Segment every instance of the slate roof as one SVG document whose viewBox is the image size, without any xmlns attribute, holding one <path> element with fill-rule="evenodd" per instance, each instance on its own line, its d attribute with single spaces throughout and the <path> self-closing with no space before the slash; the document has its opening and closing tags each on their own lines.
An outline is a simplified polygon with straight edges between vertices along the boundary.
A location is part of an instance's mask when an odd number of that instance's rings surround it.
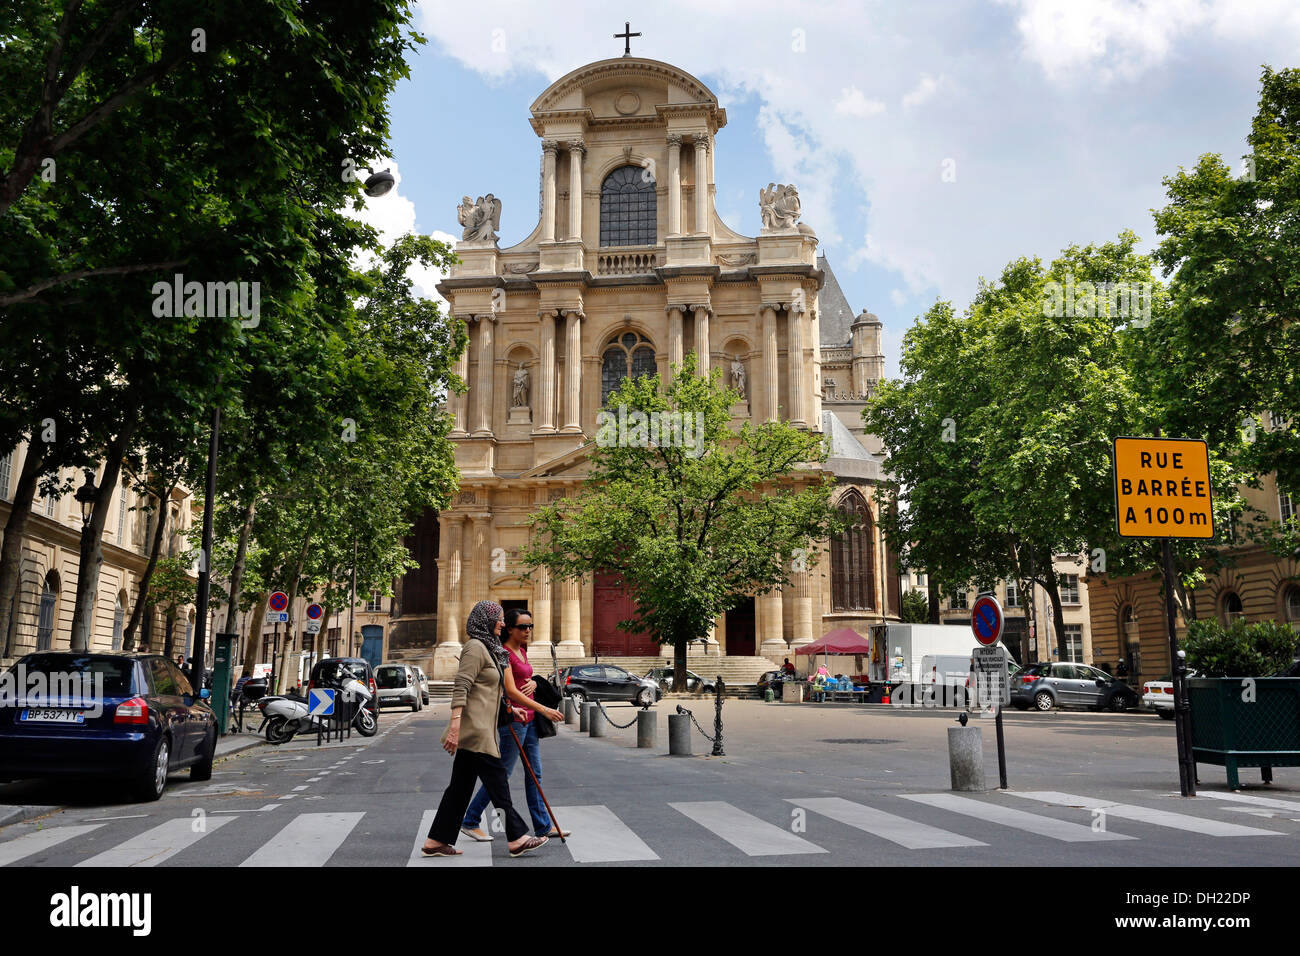
<svg viewBox="0 0 1300 956">
<path fill-rule="evenodd" d="M 819 294 L 820 345 L 826 347 L 843 347 L 849 344 L 851 336 L 851 327 L 856 318 L 825 256 L 817 256 L 817 268 L 825 273 L 825 283 Z"/>
</svg>

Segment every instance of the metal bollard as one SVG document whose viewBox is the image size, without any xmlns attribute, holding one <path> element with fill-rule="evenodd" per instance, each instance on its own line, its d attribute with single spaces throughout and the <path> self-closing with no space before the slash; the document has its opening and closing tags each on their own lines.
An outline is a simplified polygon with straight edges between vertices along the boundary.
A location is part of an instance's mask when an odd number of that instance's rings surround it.
<svg viewBox="0 0 1300 956">
<path fill-rule="evenodd" d="M 653 748 L 657 741 L 657 714 L 653 711 L 646 709 L 639 712 L 637 716 L 637 748 Z"/>
<path fill-rule="evenodd" d="M 567 725 L 572 725 L 578 722 L 577 710 L 574 705 L 572 698 L 564 697 L 562 702 L 563 706 L 564 722 Z"/>
<path fill-rule="evenodd" d="M 986 789 L 985 782 L 981 731 L 979 727 L 948 727 L 951 789 L 955 791 L 972 792 L 981 792 Z"/>
<path fill-rule="evenodd" d="M 606 716 L 603 710 L 596 704 L 590 704 L 588 720 L 589 734 L 591 738 L 604 737 L 606 732 L 607 724 Z"/>
<path fill-rule="evenodd" d="M 580 709 L 579 728 L 579 732 L 586 733 L 589 727 L 589 713 L 593 705 L 589 702 L 584 700 L 581 704 Z"/>
<path fill-rule="evenodd" d="M 689 715 L 683 714 L 670 714 L 668 719 L 669 729 L 669 741 L 670 755 L 677 756 L 691 756 L 691 728 Z"/>
</svg>

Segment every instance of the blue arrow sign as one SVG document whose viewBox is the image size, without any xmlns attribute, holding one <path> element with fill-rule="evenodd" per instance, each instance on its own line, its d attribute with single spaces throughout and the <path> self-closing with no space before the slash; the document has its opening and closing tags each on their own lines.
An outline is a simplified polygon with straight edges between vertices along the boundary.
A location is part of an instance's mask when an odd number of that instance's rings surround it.
<svg viewBox="0 0 1300 956">
<path fill-rule="evenodd" d="M 331 716 L 334 710 L 335 700 L 335 689 L 313 688 L 309 690 L 309 714 L 313 716 Z"/>
</svg>

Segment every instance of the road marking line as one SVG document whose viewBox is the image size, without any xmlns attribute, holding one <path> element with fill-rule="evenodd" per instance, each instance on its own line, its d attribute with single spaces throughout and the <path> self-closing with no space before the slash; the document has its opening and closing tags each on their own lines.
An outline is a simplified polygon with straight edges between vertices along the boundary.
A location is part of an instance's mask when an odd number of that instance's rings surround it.
<svg viewBox="0 0 1300 956">
<path fill-rule="evenodd" d="M 194 832 L 194 818 L 186 817 L 167 821 L 112 848 L 77 864 L 78 867 L 153 867 L 197 842 L 210 833 L 233 821 L 233 816 L 204 821 L 204 830 Z"/>
<path fill-rule="evenodd" d="M 297 795 L 291 793 L 280 797 L 281 798 L 277 798 L 281 800 L 287 800 L 292 799 Z"/>
<path fill-rule="evenodd" d="M 940 793 L 936 794 L 899 794 L 902 798 L 941 809 L 1066 842 L 1084 842 L 1130 840 L 1134 837 L 1102 831 L 1095 831 L 1088 826 L 1062 821 L 1028 812 L 951 794 Z"/>
<path fill-rule="evenodd" d="M 604 805 L 556 808 L 556 815 L 564 827 L 573 831 L 566 844 L 575 862 L 615 862 L 659 859 L 658 855 L 609 809 Z M 560 841 L 554 837 L 549 843 L 555 844 Z"/>
<path fill-rule="evenodd" d="M 251 810 L 218 810 L 208 811 L 212 814 L 236 814 L 248 812 L 263 812 L 277 809 L 281 804 L 277 803 L 273 803 Z"/>
<path fill-rule="evenodd" d="M 320 776 L 317 776 L 312 778 L 308 778 L 308 783 L 317 782 L 322 779 Z"/>
<path fill-rule="evenodd" d="M 319 867 L 325 864 L 364 816 L 364 812 L 324 812 L 299 814 L 265 844 L 241 863 L 240 867 L 284 866 L 305 867 Z"/>
<path fill-rule="evenodd" d="M 307 785 L 301 785 L 293 788 L 293 792 L 300 792 L 309 789 Z"/>
<path fill-rule="evenodd" d="M 1195 816 L 1052 791 L 1028 792 L 1007 791 L 1014 796 L 1046 803 L 1088 810 L 1101 810 L 1109 816 L 1211 836 L 1248 836 L 1279 835 L 1277 831 L 1273 831 L 1243 826 Z"/>
<path fill-rule="evenodd" d="M 1243 794 L 1200 790 L 1197 795 L 1220 800 L 1247 803 L 1257 806 L 1290 811 L 1300 811 L 1300 802 Z"/>
<path fill-rule="evenodd" d="M 749 856 L 787 855 L 828 852 L 824 849 L 799 837 L 787 830 L 740 810 L 729 803 L 721 801 L 669 803 L 671 807 L 733 845 Z"/>
<path fill-rule="evenodd" d="M 7 842 L 0 843 L 0 866 L 5 866 L 100 828 L 103 824 L 78 825 L 34 831 Z"/>
<path fill-rule="evenodd" d="M 128 819 L 146 818 L 150 815 L 146 814 L 137 814 L 135 815 L 130 815 L 116 816 L 104 818 L 91 818 L 86 822 L 103 822 Z"/>
<path fill-rule="evenodd" d="M 453 857 L 425 857 L 420 852 L 436 814 L 437 810 L 426 810 L 423 814 L 407 866 L 462 867 L 481 867 L 493 865 L 492 854 L 493 842 L 476 842 L 460 833 L 458 837 L 456 848 L 463 851 L 461 855 Z"/>
<path fill-rule="evenodd" d="M 946 848 L 988 845 L 982 842 L 838 797 L 820 798 L 786 799 L 791 803 L 910 849 Z"/>
</svg>

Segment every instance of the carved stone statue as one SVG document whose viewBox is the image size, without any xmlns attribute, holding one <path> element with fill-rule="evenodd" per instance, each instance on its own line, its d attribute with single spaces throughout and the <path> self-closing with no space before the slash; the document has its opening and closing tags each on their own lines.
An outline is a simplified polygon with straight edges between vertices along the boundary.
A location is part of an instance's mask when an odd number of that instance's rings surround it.
<svg viewBox="0 0 1300 956">
<path fill-rule="evenodd" d="M 741 394 L 742 398 L 746 398 L 746 371 L 744 365 L 738 359 L 734 359 L 731 363 L 730 370 L 732 387 Z"/>
<path fill-rule="evenodd" d="M 530 382 L 528 370 L 521 366 L 513 375 L 513 391 L 511 407 L 527 407 L 529 403 L 529 388 Z"/>
<path fill-rule="evenodd" d="M 823 401 L 833 401 L 836 383 L 834 378 L 828 376 L 823 381 L 822 386 L 824 394 Z"/>
<path fill-rule="evenodd" d="M 498 238 L 496 233 L 499 228 L 501 208 L 501 201 L 489 193 L 472 202 L 468 196 L 464 196 L 461 204 L 458 208 L 458 221 L 464 228 L 462 237 L 463 241 L 481 241 L 494 242 Z"/>
<path fill-rule="evenodd" d="M 769 187 L 760 190 L 760 210 L 764 230 L 794 229 L 801 214 L 801 205 L 796 188 L 792 185 L 769 183 Z"/>
</svg>

